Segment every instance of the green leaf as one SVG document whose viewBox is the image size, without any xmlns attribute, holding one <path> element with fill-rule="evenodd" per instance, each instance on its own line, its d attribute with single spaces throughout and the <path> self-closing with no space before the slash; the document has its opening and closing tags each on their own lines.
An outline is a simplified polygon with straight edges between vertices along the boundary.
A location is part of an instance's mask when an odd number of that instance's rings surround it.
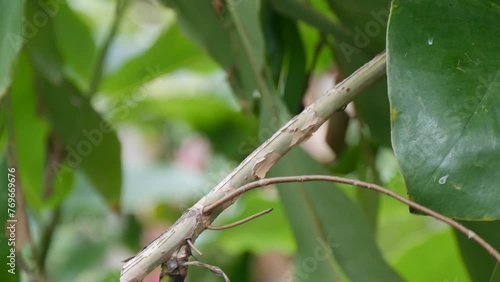
<svg viewBox="0 0 500 282">
<path fill-rule="evenodd" d="M 360 0 L 350 1 L 328 0 L 333 11 L 339 18 L 343 25 L 351 32 L 352 36 L 349 41 L 338 37 L 335 38 L 335 58 L 338 63 L 343 74 L 346 76 L 351 74 L 368 61 L 376 54 L 385 49 L 385 43 L 387 22 L 389 14 L 388 5 L 390 1 L 386 0 Z M 390 135 L 389 104 L 387 96 L 387 86 L 385 82 L 381 82 L 368 90 L 362 95 L 355 100 L 356 112 L 363 122 L 367 125 L 370 130 L 371 142 L 379 145 L 390 146 Z"/>
<path fill-rule="evenodd" d="M 335 59 L 339 64 L 342 75 L 346 77 L 370 60 L 374 55 L 382 51 L 385 46 L 385 35 L 386 23 L 389 13 L 387 7 L 389 1 L 385 0 L 370 1 L 362 0 L 352 2 L 329 0 L 330 6 L 337 8 L 333 11 L 340 17 L 341 24 L 335 22 L 323 14 L 296 0 L 272 0 L 271 2 L 276 9 L 290 18 L 301 21 L 313 26 L 323 33 L 330 34 L 335 39 L 334 46 Z M 373 143 L 390 146 L 390 136 L 389 105 L 387 97 L 387 88 L 383 82 L 365 91 L 367 92 L 356 99 L 356 109 L 357 113 L 369 127 Z"/>
<path fill-rule="evenodd" d="M 434 234 L 426 234 L 419 231 L 429 228 L 429 223 L 414 232 L 415 236 L 408 236 L 407 241 L 409 241 L 409 247 L 394 264 L 394 267 L 405 276 L 405 281 L 411 282 L 432 281 L 454 282 L 455 281 L 489 281 L 487 280 L 470 280 L 464 268 L 458 251 L 455 244 L 451 230 L 446 229 L 439 231 Z"/>
<path fill-rule="evenodd" d="M 305 91 L 305 87 L 308 76 L 306 72 L 306 54 L 304 45 L 297 24 L 293 21 L 279 14 L 270 6 L 266 6 L 266 8 L 263 12 L 263 24 L 266 47 L 266 57 L 273 76 L 273 81 L 278 84 L 283 93 L 284 101 L 289 111 L 293 113 L 298 113 L 302 107 L 302 99 Z"/>
<path fill-rule="evenodd" d="M 388 77 L 391 106 L 392 134 L 393 145 L 411 199 L 423 205 L 454 218 L 483 220 L 500 218 L 500 210 L 498 206 L 500 191 L 497 187 L 497 176 L 500 169 L 500 140 L 497 133 L 500 116 L 495 113 L 500 101 L 500 38 L 497 31 L 500 27 L 500 2 L 467 0 L 449 1 L 420 0 L 399 2 L 393 5 L 388 34 Z"/>
<path fill-rule="evenodd" d="M 204 49 L 226 72 L 235 93 L 250 103 L 249 108 L 252 108 L 253 95 L 256 83 L 253 73 L 253 69 L 258 69 L 262 67 L 264 60 L 263 54 L 264 50 L 264 45 L 261 38 L 249 37 L 241 38 L 237 32 L 258 32 L 260 25 L 258 20 L 257 1 L 242 1 L 238 3 L 227 2 L 220 10 L 216 10 L 211 1 L 183 0 L 163 0 L 167 5 L 175 9 L 182 29 L 190 38 Z M 244 48 L 249 48 L 260 55 L 249 57 Z"/>
<path fill-rule="evenodd" d="M 332 254 L 332 248 L 338 244 L 332 240 L 334 238 L 323 232 L 322 225 L 319 221 L 318 216 L 313 208 L 317 203 L 310 202 L 308 190 L 313 190 L 317 193 L 322 193 L 316 183 L 307 183 L 308 189 L 304 189 L 304 186 L 299 183 L 289 183 L 291 184 L 278 185 L 278 189 L 284 210 L 297 242 L 297 249 L 295 259 L 295 271 L 287 273 L 285 276 L 290 281 L 338 281 L 341 274 L 339 267 Z M 309 159 L 307 155 L 299 149 L 295 149 L 289 153 L 271 169 L 268 175 L 268 177 L 290 175 L 295 175 L 298 169 L 300 174 L 307 174 L 311 170 L 305 171 L 301 170 L 311 165 L 318 169 L 317 164 Z M 327 189 L 343 196 L 341 192 L 331 185 Z M 314 170 L 314 175 L 320 171 Z M 305 162 L 308 162 L 303 166 L 301 165 Z"/>
<path fill-rule="evenodd" d="M 16 69 L 12 85 L 9 92 L 11 113 L 12 130 L 11 137 L 15 145 L 13 152 L 17 162 L 18 168 L 19 181 L 22 185 L 25 198 L 29 207 L 36 211 L 43 207 L 44 183 L 44 176 L 46 156 L 46 150 L 49 130 L 49 126 L 47 122 L 38 116 L 37 110 L 37 103 L 33 87 L 32 68 L 26 56 L 21 56 Z"/>
<path fill-rule="evenodd" d="M 350 42 L 352 41 L 352 34 L 348 30 L 332 21 L 331 19 L 307 5 L 301 1 L 295 0 L 270 0 L 270 2 L 277 11 L 296 21 L 302 21 L 314 27 L 319 31 L 331 34 L 335 38 L 345 41 Z"/>
<path fill-rule="evenodd" d="M 287 224 L 283 209 L 278 201 L 273 201 L 252 193 L 240 200 L 238 204 L 242 211 L 237 217 L 216 221 L 215 225 L 219 225 L 228 224 L 248 217 L 273 206 L 273 211 L 248 223 L 221 232 L 217 238 L 216 244 L 222 248 L 227 252 L 237 254 L 248 252 L 258 255 L 263 255 L 271 251 L 276 251 L 287 254 L 292 254 L 294 250 L 295 244 L 292 232 Z"/>
<path fill-rule="evenodd" d="M 45 11 L 40 5 L 43 3 L 55 3 L 53 2 L 42 2 L 36 3 L 33 1 L 27 1 L 26 8 L 26 19 L 34 19 L 36 14 L 39 18 L 45 16 L 48 18 L 46 25 L 40 26 L 34 25 L 34 23 L 30 21 L 25 21 L 25 29 L 26 43 L 25 48 L 31 59 L 34 67 L 43 71 L 39 72 L 46 78 L 54 83 L 60 83 L 63 79 L 63 70 L 62 61 L 58 52 L 56 44 L 57 40 L 54 34 L 54 22 L 50 16 L 49 18 Z M 47 10 L 51 11 L 57 8 L 50 8 Z"/>
<path fill-rule="evenodd" d="M 200 52 L 199 48 L 191 42 L 182 34 L 177 25 L 172 25 L 167 27 L 149 49 L 143 53 L 131 59 L 114 72 L 106 74 L 103 78 L 102 91 L 112 93 L 130 90 L 138 87 L 162 75 L 176 70 L 180 68 L 188 68 L 196 70 L 204 70 L 212 68 L 212 62 L 205 55 Z"/>
<path fill-rule="evenodd" d="M 91 75 L 93 68 L 96 55 L 96 48 L 90 28 L 78 16 L 68 5 L 65 0 L 61 5 L 59 2 L 51 1 L 48 2 L 53 4 L 53 9 L 44 9 L 50 16 L 54 17 L 54 27 L 55 41 L 64 61 L 65 73 L 82 91 L 87 91 Z"/>
<path fill-rule="evenodd" d="M 81 94 L 77 88 L 66 80 L 60 85 L 55 85 L 38 76 L 37 81 L 37 91 L 41 98 L 49 119 L 56 134 L 63 142 L 67 154 L 65 160 L 66 164 L 60 170 L 69 171 L 76 169 L 82 169 L 93 185 L 107 200 L 115 209 L 119 203 L 121 187 L 121 174 L 120 145 L 116 133 L 110 125 L 100 117 L 92 107 L 89 100 Z"/>
<path fill-rule="evenodd" d="M 369 50 L 379 52 L 385 47 L 385 30 L 389 13 L 389 6 L 390 0 L 353 0 L 349 1 L 335 0 L 328 0 L 328 3 L 332 11 L 345 26 L 349 28 L 353 35 L 353 43 L 355 43 L 355 47 L 365 51 Z"/>
<path fill-rule="evenodd" d="M 215 97 L 215 95 L 203 95 L 192 97 L 185 95 L 172 95 L 163 100 L 151 99 L 143 101 L 133 108 L 120 110 L 116 117 L 127 115 L 127 119 L 134 121 L 146 119 L 161 122 L 166 120 L 181 121 L 186 123 L 194 129 L 205 134 L 211 140 L 215 150 L 223 153 L 231 158 L 241 160 L 259 144 L 255 137 L 253 141 L 249 138 L 257 134 L 257 123 L 255 119 L 234 110 L 227 102 Z"/>
<path fill-rule="evenodd" d="M 298 241 L 297 266 L 296 281 L 336 281 L 333 267 L 334 263 L 338 264 L 350 281 L 402 281 L 398 274 L 386 263 L 375 242 L 373 233 L 365 216 L 356 204 L 351 201 L 344 193 L 331 183 L 319 182 L 295 183 L 278 185 L 284 208 L 296 237 Z M 329 174 L 324 168 L 299 149 L 293 149 L 271 169 L 270 174 L 275 176 L 311 174 Z M 332 254 L 336 261 L 332 262 Z"/>
<path fill-rule="evenodd" d="M 21 48 L 24 41 L 22 30 L 23 9 L 24 3 L 23 1 L 1 1 L 0 6 L 0 36 L 2 39 L 0 43 L 0 99 L 4 95 L 11 80 L 11 69 Z"/>
<path fill-rule="evenodd" d="M 497 273 L 494 273 L 498 263 L 490 254 L 474 241 L 469 238 L 461 232 L 455 231 L 456 239 L 462 255 L 462 258 L 467 267 L 469 274 L 473 281 L 480 281 L 499 282 L 500 280 Z M 498 251 L 500 248 L 500 221 L 481 222 L 465 221 L 460 222 L 460 223 L 473 231 L 484 239 Z"/>
<path fill-rule="evenodd" d="M 284 44 L 287 48 L 287 54 L 288 58 L 287 63 L 285 83 L 283 92 L 284 94 L 284 101 L 288 109 L 292 113 L 299 113 L 302 105 L 302 99 L 304 95 L 306 83 L 308 79 L 308 76 L 306 72 L 306 55 L 300 34 L 296 23 L 284 17 L 282 27 L 284 40 L 283 38 Z"/>
</svg>

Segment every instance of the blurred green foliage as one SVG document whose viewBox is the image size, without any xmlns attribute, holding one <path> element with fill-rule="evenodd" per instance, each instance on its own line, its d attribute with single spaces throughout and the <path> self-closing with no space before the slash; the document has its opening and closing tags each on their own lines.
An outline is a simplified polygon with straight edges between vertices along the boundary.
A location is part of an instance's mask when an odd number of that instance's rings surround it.
<svg viewBox="0 0 500 282">
<path fill-rule="evenodd" d="M 119 273 L 124 261 L 154 239 L 284 123 L 303 109 L 306 92 L 327 91 L 321 85 L 332 85 L 351 74 L 388 45 L 388 78 L 365 92 L 348 109 L 347 124 L 339 136 L 331 127 L 325 137 L 343 139 L 314 141 L 305 152 L 298 147 L 275 166 L 272 175 L 333 174 L 375 182 L 406 196 L 406 184 L 413 199 L 452 216 L 492 222 L 463 222 L 499 248 L 498 204 L 500 197 L 495 185 L 499 141 L 495 111 L 500 91 L 498 85 L 500 39 L 495 34 L 500 26 L 500 2 L 427 0 L 403 1 L 390 1 L 286 0 L 112 0 L 28 0 L 0 2 L 0 190 L 0 207 L 7 203 L 7 168 L 17 168 L 16 275 L 0 271 L 0 281 L 119 281 Z M 373 193 L 357 192 L 351 187 L 321 183 L 307 184 L 297 183 L 250 192 L 220 216 L 214 224 L 227 224 L 273 206 L 274 212 L 241 226 L 223 231 L 207 231 L 195 242 L 205 255 L 196 259 L 223 269 L 233 281 L 495 281 L 500 275 L 494 260 L 472 241 L 432 218 L 412 215 L 405 206 Z M 436 173 L 444 170 L 433 161 L 458 169 L 460 180 L 467 183 L 467 195 L 449 187 L 445 194 L 429 193 L 430 184 L 441 180 Z M 310 151 L 316 147 L 321 155 L 333 154 L 326 144 L 345 144 L 333 162 L 320 163 Z M 191 267 L 188 281 L 222 281 L 207 269 Z M 7 244 L 8 233 L 0 233 L 0 260 L 5 267 L 10 249 Z M 453 137 L 443 148 L 436 136 Z M 486 84 L 487 92 L 475 93 L 479 81 Z M 157 281 L 158 272 L 152 274 L 147 281 Z M 449 195 L 461 198 L 449 205 Z M 480 196 L 488 200 L 466 204 Z M 7 215 L 3 208 L 0 217 L 5 223 Z M 453 162 L 446 158 L 453 151 Z"/>
</svg>

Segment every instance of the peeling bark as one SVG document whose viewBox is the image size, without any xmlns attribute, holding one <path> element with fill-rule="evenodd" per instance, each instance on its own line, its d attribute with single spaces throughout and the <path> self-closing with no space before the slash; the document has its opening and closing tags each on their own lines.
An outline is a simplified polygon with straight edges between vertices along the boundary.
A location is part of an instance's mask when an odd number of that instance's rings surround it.
<svg viewBox="0 0 500 282">
<path fill-rule="evenodd" d="M 263 178 L 270 168 L 286 153 L 309 138 L 329 117 L 352 101 L 359 94 L 385 75 L 386 69 L 386 57 L 385 52 L 376 57 L 334 88 L 326 93 L 323 97 L 308 107 L 301 113 L 293 118 L 270 138 L 249 155 L 240 165 L 205 196 L 189 209 L 166 231 L 126 263 L 122 270 L 120 281 L 125 282 L 141 281 L 150 272 L 162 263 L 166 261 L 178 250 L 182 247 L 186 248 L 186 238 L 194 241 L 219 214 L 229 206 L 236 201 L 237 197 L 208 214 L 203 214 L 203 209 L 237 188 L 254 180 Z"/>
</svg>

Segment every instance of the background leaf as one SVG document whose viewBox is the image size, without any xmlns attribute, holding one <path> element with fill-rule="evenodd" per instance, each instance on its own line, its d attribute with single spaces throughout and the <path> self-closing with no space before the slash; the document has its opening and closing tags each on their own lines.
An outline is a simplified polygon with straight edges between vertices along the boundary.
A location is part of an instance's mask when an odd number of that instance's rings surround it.
<svg viewBox="0 0 500 282">
<path fill-rule="evenodd" d="M 57 7 L 52 10 L 45 9 L 45 11 L 53 13 L 54 20 L 54 26 L 55 42 L 64 61 L 65 72 L 67 77 L 71 79 L 83 92 L 87 91 L 89 86 L 90 80 L 96 59 L 96 45 L 93 39 L 93 35 L 90 29 L 85 23 L 71 8 L 65 1 L 62 4 L 53 2 L 53 7 Z"/>
<path fill-rule="evenodd" d="M 455 231 L 455 237 L 456 235 L 458 245 L 462 254 L 462 258 L 473 281 L 479 281 L 500 282 L 500 277 L 494 272 L 498 264 L 498 263 L 492 256 L 476 243 L 469 239 L 462 233 Z M 463 221 L 460 223 L 472 230 L 484 239 L 496 249 L 500 249 L 500 221 L 479 222 L 469 221 Z"/>
<path fill-rule="evenodd" d="M 328 274 L 328 268 L 333 273 L 332 264 L 337 264 L 350 281 L 403 281 L 399 275 L 385 262 L 374 240 L 372 231 L 365 216 L 358 207 L 337 188 L 330 183 L 317 182 L 309 183 L 290 183 L 278 190 L 283 201 L 283 205 L 299 244 L 296 260 L 297 264 L 297 270 L 296 281 L 336 281 L 332 273 Z M 270 175 L 278 176 L 305 174 L 329 174 L 326 170 L 299 149 L 291 151 L 271 169 Z M 333 254 L 334 262 L 319 255 L 320 250 L 326 249 Z M 317 266 L 319 270 L 307 271 L 309 265 Z M 318 267 L 324 264 L 323 273 Z M 301 277 L 302 273 L 306 278 Z"/>
<path fill-rule="evenodd" d="M 120 145 L 116 133 L 109 123 L 103 120 L 91 105 L 89 100 L 81 94 L 75 86 L 66 81 L 61 85 L 55 85 L 42 78 L 37 77 L 37 91 L 41 98 L 54 130 L 65 146 L 67 152 L 66 161 L 67 166 L 61 168 L 67 170 L 82 169 L 95 187 L 107 200 L 114 208 L 118 207 L 121 187 L 121 168 Z"/>
<path fill-rule="evenodd" d="M 129 91 L 142 85 L 162 75 L 176 70 L 180 68 L 187 68 L 191 67 L 195 70 L 209 70 L 213 68 L 212 62 L 191 42 L 181 33 L 177 24 L 171 24 L 166 27 L 149 49 L 126 62 L 123 66 L 113 72 L 105 74 L 103 78 L 102 89 L 104 92 L 115 93 L 122 91 Z"/>
<path fill-rule="evenodd" d="M 11 69 L 15 61 L 24 41 L 22 30 L 22 19 L 24 7 L 24 1 L 2 1 L 0 4 L 0 34 L 2 35 L 2 39 L 0 42 L 0 65 L 0 98 L 2 98 L 11 79 Z"/>
<path fill-rule="evenodd" d="M 33 87 L 32 68 L 26 56 L 21 56 L 17 66 L 13 82 L 9 92 L 10 102 L 12 128 L 10 134 L 16 145 L 13 149 L 14 155 L 17 160 L 19 181 L 22 185 L 28 206 L 39 212 L 43 205 L 44 193 L 44 179 L 47 143 L 49 131 L 49 124 L 44 120 L 38 116 L 38 108 L 36 98 Z M 31 130 L 26 130 L 26 128 L 31 128 Z"/>
</svg>

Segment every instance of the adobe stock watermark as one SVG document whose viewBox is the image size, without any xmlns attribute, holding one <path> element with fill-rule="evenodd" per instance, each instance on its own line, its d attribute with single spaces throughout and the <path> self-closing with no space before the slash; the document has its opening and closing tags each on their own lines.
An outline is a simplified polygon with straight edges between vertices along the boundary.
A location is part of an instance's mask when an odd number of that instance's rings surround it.
<svg viewBox="0 0 500 282">
<path fill-rule="evenodd" d="M 101 144 L 106 134 L 109 134 L 113 132 L 113 128 L 110 123 L 106 121 L 112 117 L 116 120 L 124 120 L 130 113 L 131 109 L 135 108 L 140 102 L 144 100 L 147 95 L 150 91 L 148 90 L 150 86 L 149 82 L 151 78 L 157 77 L 161 72 L 158 65 L 155 69 L 148 67 L 146 70 L 149 76 L 143 79 L 143 86 L 136 91 L 135 94 L 128 97 L 126 99 L 120 98 L 113 99 L 111 103 L 111 111 L 106 113 L 106 117 L 94 128 L 84 129 L 79 133 L 84 137 L 73 146 L 66 145 L 65 150 L 67 153 L 62 163 L 57 163 L 53 165 L 52 169 L 56 171 L 59 169 L 58 173 L 56 173 L 58 181 L 61 181 L 62 177 L 65 173 L 70 172 L 80 166 L 84 158 L 90 155 L 95 148 Z"/>
<path fill-rule="evenodd" d="M 39 30 L 49 24 L 51 18 L 55 17 L 59 11 L 61 5 L 67 5 L 65 0 L 40 0 L 35 3 L 35 5 L 39 5 L 40 9 L 34 12 L 31 19 L 29 19 L 23 16 L 22 21 L 22 34 L 18 34 L 10 32 L 7 34 L 6 39 L 10 44 L 12 48 L 16 49 L 23 44 L 25 44 L 35 37 L 38 34 Z"/>
<path fill-rule="evenodd" d="M 384 9 L 377 12 L 375 11 L 370 11 L 370 15 L 374 19 L 366 23 L 364 27 L 361 28 L 357 26 L 353 28 L 354 34 L 352 44 L 353 42 L 354 46 L 348 43 L 344 42 L 339 42 L 339 47 L 342 53 L 346 59 L 348 64 L 352 61 L 351 56 L 354 54 L 360 54 L 362 49 L 367 47 L 370 43 L 372 39 L 380 35 L 381 32 L 385 32 L 387 26 L 387 22 L 389 18 L 389 10 Z"/>
</svg>

